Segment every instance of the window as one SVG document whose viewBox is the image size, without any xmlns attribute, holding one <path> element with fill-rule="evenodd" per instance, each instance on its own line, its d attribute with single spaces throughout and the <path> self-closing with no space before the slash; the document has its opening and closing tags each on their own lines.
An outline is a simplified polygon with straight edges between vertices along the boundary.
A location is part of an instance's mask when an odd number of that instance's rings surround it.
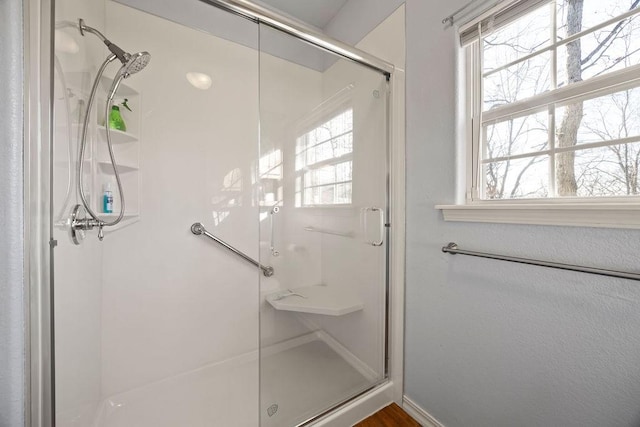
<svg viewBox="0 0 640 427">
<path fill-rule="evenodd" d="M 296 179 L 295 196 L 295 207 L 339 205 L 352 204 L 352 164 L 353 142 L 353 108 L 347 108 L 302 135 L 296 139 L 295 160 Z"/>
<path fill-rule="evenodd" d="M 526 199 L 532 203 L 602 201 L 637 201 L 640 194 L 640 0 L 519 0 L 511 3 L 461 30 L 461 40 L 466 47 L 468 110 L 471 146 L 467 199 L 471 202 L 485 203 Z"/>
</svg>

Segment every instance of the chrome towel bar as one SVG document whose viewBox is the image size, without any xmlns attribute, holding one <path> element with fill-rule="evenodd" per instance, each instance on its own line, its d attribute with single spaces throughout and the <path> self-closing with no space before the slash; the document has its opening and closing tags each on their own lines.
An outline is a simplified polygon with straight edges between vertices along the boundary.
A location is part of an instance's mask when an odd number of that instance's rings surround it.
<svg viewBox="0 0 640 427">
<path fill-rule="evenodd" d="M 640 281 L 640 274 L 636 273 L 596 268 L 569 264 L 515 257 L 459 249 L 456 243 L 452 242 L 442 248 L 442 252 L 454 255 L 458 254 L 491 259 L 511 262 L 544 267 L 572 271 L 611 277 Z"/>
<path fill-rule="evenodd" d="M 273 276 L 274 272 L 273 268 L 269 266 L 264 266 L 257 261 L 235 248 L 212 234 L 208 232 L 205 228 L 202 223 L 194 223 L 191 227 L 191 232 L 195 235 L 204 235 L 227 249 L 245 260 L 255 266 L 261 269 L 264 276 L 269 277 Z"/>
</svg>

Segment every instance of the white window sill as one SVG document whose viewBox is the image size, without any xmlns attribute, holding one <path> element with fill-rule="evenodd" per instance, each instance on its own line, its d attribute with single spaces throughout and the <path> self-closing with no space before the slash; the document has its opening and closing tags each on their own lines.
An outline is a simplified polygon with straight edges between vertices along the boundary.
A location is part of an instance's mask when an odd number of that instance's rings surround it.
<svg viewBox="0 0 640 427">
<path fill-rule="evenodd" d="M 635 229 L 640 229 L 640 203 L 550 203 L 540 204 L 514 203 L 510 204 L 498 203 L 483 203 L 481 204 L 453 205 L 437 205 L 436 209 L 441 210 L 445 221 L 477 222 L 544 225 Z"/>
</svg>

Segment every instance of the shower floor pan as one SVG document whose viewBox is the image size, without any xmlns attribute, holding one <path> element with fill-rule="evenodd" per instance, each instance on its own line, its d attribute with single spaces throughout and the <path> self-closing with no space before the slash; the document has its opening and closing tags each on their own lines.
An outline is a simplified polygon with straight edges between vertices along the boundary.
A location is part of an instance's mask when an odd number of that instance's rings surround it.
<svg viewBox="0 0 640 427">
<path fill-rule="evenodd" d="M 173 427 L 178 426 L 201 427 L 258 427 L 259 421 L 255 408 L 259 401 L 258 388 L 258 360 L 257 351 L 154 383 L 113 396 L 103 401 L 94 427 Z M 262 426 L 273 427 L 293 426 L 306 420 L 330 406 L 367 389 L 376 378 L 376 374 L 331 338 L 322 332 L 316 332 L 263 349 L 262 355 L 262 382 L 264 389 L 260 406 Z"/>
</svg>

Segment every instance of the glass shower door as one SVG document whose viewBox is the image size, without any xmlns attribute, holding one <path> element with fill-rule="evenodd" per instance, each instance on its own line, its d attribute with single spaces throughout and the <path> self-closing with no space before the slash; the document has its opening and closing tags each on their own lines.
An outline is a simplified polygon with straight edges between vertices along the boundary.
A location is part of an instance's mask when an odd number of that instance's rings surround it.
<svg viewBox="0 0 640 427">
<path fill-rule="evenodd" d="M 302 424 L 379 383 L 385 378 L 387 235 L 387 106 L 388 86 L 385 75 L 326 52 L 262 24 L 260 30 L 260 149 L 255 179 L 260 216 L 260 262 L 275 269 L 272 277 L 261 277 L 260 340 L 260 418 L 262 426 L 290 426 Z"/>
</svg>

